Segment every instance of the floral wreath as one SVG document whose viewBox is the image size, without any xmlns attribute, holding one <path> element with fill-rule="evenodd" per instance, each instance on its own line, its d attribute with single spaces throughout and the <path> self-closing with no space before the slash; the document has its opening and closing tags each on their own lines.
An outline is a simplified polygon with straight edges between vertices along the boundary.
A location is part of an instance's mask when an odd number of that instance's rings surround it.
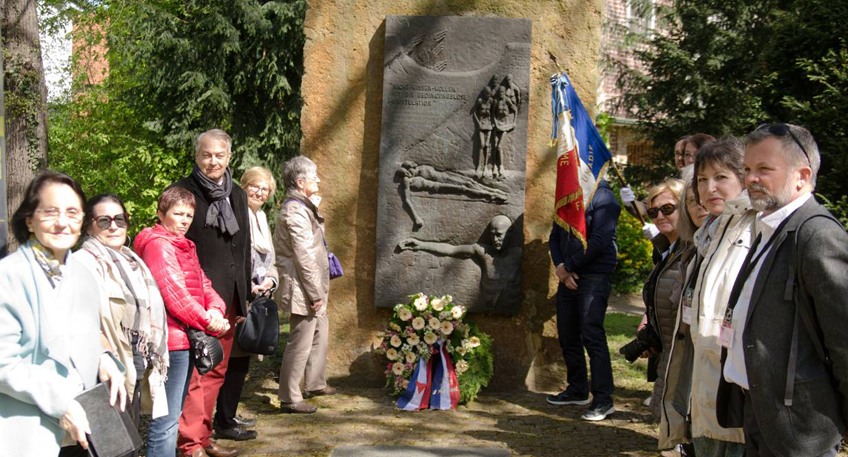
<svg viewBox="0 0 848 457">
<path fill-rule="evenodd" d="M 493 371 L 492 338 L 482 332 L 472 322 L 464 322 L 467 308 L 454 303 L 451 295 L 429 296 L 419 293 L 410 296 L 409 304 L 397 304 L 385 330 L 377 335 L 381 340 L 375 351 L 389 358 L 386 371 L 387 385 L 392 391 L 392 395 L 397 396 L 407 388 L 419 359 L 428 360 L 435 351 L 434 345 L 441 340 L 454 364 L 460 389 L 460 403 L 464 404 L 473 401 L 481 389 L 489 384 Z"/>
</svg>

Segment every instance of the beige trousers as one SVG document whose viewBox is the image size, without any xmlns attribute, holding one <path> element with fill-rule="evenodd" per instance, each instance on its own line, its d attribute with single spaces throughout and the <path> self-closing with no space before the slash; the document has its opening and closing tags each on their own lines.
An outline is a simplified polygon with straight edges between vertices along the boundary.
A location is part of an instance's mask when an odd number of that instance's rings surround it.
<svg viewBox="0 0 848 457">
<path fill-rule="evenodd" d="M 301 380 L 305 372 L 305 390 L 310 391 L 315 391 L 323 389 L 327 386 L 325 375 L 327 362 L 328 316 L 304 316 L 291 314 L 290 323 L 290 335 L 286 346 L 280 371 L 279 400 L 286 405 L 304 401 L 300 387 Z"/>
</svg>

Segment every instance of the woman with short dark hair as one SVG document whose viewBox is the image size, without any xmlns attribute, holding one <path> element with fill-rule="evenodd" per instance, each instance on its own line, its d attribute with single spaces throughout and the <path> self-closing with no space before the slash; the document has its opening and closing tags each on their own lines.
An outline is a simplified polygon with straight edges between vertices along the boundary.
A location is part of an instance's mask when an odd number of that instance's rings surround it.
<svg viewBox="0 0 848 457">
<path fill-rule="evenodd" d="M 201 268 L 194 243 L 185 237 L 194 215 L 195 202 L 194 195 L 184 188 L 173 186 L 166 189 L 159 198 L 157 214 L 159 221 L 153 228 L 145 228 L 135 239 L 135 250 L 148 266 L 161 292 L 167 312 L 168 348 L 170 355 L 169 375 L 165 387 L 169 414 L 152 420 L 148 434 L 147 457 L 175 456 L 177 441 L 178 423 L 183 407 L 193 367 L 187 331 L 190 327 L 216 336 L 230 328 L 225 318 L 226 306 Z M 185 418 L 190 421 L 204 419 L 198 416 Z"/>
<path fill-rule="evenodd" d="M 88 418 L 75 396 L 99 382 L 112 381 L 112 402 L 125 400 L 124 377 L 104 346 L 99 332 L 98 304 L 75 299 L 80 288 L 98 288 L 95 278 L 68 256 L 77 241 L 83 221 L 85 196 L 79 185 L 66 174 L 46 171 L 35 178 L 27 187 L 23 201 L 11 219 L 12 231 L 20 246 L 15 252 L 0 261 L 0 389 L 0 440 L 4 455 L 40 457 L 59 454 L 66 455 L 79 455 L 89 448 L 85 433 L 90 433 Z"/>
</svg>

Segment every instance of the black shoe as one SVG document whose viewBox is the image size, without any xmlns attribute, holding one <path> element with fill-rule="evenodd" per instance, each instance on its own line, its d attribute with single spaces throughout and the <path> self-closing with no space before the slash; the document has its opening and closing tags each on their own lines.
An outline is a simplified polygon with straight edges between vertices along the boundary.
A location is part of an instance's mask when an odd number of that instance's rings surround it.
<svg viewBox="0 0 848 457">
<path fill-rule="evenodd" d="M 579 397 L 564 391 L 559 394 L 555 395 L 549 395 L 546 399 L 548 403 L 555 405 L 588 405 L 590 402 L 588 395 L 584 397 Z"/>
<path fill-rule="evenodd" d="M 236 427 L 228 429 L 215 429 L 215 439 L 225 439 L 239 441 L 243 441 L 255 439 L 257 438 L 258 434 L 255 430 L 247 430 L 237 425 Z"/>
<path fill-rule="evenodd" d="M 605 418 L 616 411 L 612 403 L 608 404 L 604 404 L 594 405 L 589 408 L 581 417 L 581 419 L 589 421 L 600 421 L 605 419 Z"/>
<path fill-rule="evenodd" d="M 255 419 L 244 418 L 237 416 L 233 419 L 233 421 L 237 426 L 246 427 L 253 427 L 257 424 Z"/>
</svg>

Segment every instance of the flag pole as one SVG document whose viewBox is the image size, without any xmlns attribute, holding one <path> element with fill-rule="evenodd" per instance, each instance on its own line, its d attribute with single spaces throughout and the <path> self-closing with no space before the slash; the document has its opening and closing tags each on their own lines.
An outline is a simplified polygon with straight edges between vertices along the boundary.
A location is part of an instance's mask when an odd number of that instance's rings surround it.
<svg viewBox="0 0 848 457">
<path fill-rule="evenodd" d="M 615 160 L 611 160 L 611 165 L 616 175 L 621 186 L 624 187 L 628 186 L 628 185 L 623 175 L 616 165 Z M 641 215 L 638 207 L 635 201 L 630 204 L 634 214 L 644 226 L 645 222 Z"/>
</svg>

